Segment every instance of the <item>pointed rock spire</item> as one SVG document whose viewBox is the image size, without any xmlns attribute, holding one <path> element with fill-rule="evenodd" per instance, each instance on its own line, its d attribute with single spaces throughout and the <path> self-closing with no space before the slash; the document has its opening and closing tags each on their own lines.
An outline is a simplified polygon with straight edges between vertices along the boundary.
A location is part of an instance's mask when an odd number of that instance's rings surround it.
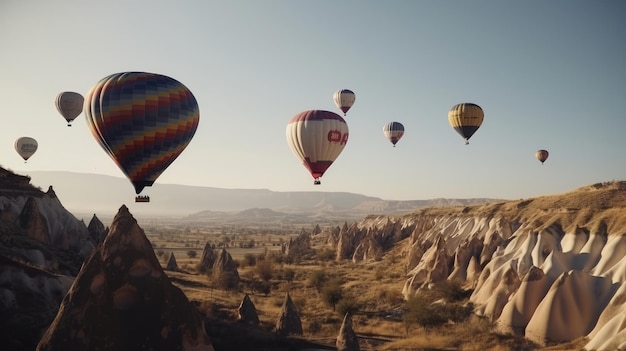
<svg viewBox="0 0 626 351">
<path fill-rule="evenodd" d="M 248 294 L 246 294 L 243 299 L 238 309 L 238 314 L 239 320 L 247 324 L 255 326 L 259 326 L 259 320 L 258 316 L 257 311 L 254 304 L 250 298 Z"/>
<path fill-rule="evenodd" d="M 175 256 L 173 252 L 170 253 L 170 254 L 166 268 L 168 270 L 170 270 L 175 271 L 179 269 Z"/>
<path fill-rule="evenodd" d="M 302 335 L 303 333 L 301 321 L 299 315 L 295 306 L 288 292 L 287 293 L 280 312 L 276 326 L 276 330 L 277 334 L 281 336 L 294 335 Z"/>
<path fill-rule="evenodd" d="M 336 346 L 338 351 L 360 351 L 360 347 L 359 345 L 358 338 L 352 327 L 352 318 L 349 312 L 344 316 L 343 322 L 340 328 L 338 336 L 336 340 Z"/>
<path fill-rule="evenodd" d="M 101 246 L 87 259 L 60 307 L 55 319 L 40 341 L 37 351 L 62 350 L 180 350 L 209 351 L 214 350 L 205 332 L 202 317 L 180 289 L 174 286 L 164 273 L 148 239 L 126 207 L 122 206 L 113 221 L 110 232 Z"/>
</svg>

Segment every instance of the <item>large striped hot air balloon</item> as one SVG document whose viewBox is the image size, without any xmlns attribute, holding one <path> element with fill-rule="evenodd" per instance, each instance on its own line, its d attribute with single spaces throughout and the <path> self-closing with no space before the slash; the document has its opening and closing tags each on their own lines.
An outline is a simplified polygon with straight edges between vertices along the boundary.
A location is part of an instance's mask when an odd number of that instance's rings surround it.
<svg viewBox="0 0 626 351">
<path fill-rule="evenodd" d="M 399 122 L 390 122 L 386 124 L 385 124 L 383 128 L 383 132 L 385 136 L 393 145 L 395 147 L 396 143 L 403 137 L 404 131 L 404 126 Z"/>
<path fill-rule="evenodd" d="M 23 158 L 25 162 L 37 151 L 38 147 L 38 142 L 34 138 L 28 137 L 20 137 L 15 141 L 14 145 L 15 149 L 19 155 Z"/>
<path fill-rule="evenodd" d="M 290 119 L 286 128 L 286 135 L 288 144 L 293 152 L 311 174 L 314 179 L 314 184 L 321 184 L 319 178 L 323 176 L 326 171 L 337 158 L 344 148 L 348 140 L 349 131 L 346 121 L 339 115 L 332 112 L 320 110 L 309 110 L 297 114 Z"/>
<path fill-rule="evenodd" d="M 82 95 L 78 93 L 74 92 L 70 92 L 66 91 L 58 94 L 55 100 L 55 105 L 57 109 L 67 122 L 67 126 L 71 126 L 71 122 L 81 113 L 83 109 L 84 99 Z"/>
<path fill-rule="evenodd" d="M 348 111 L 353 105 L 355 101 L 355 94 L 353 91 L 346 89 L 342 89 L 335 92 L 333 96 L 333 99 L 337 107 L 343 112 L 345 116 Z"/>
<path fill-rule="evenodd" d="M 465 140 L 465 144 L 469 144 L 469 140 L 482 124 L 484 117 L 484 113 L 481 107 L 472 103 L 460 103 L 451 108 L 448 113 L 448 120 L 452 128 L 458 132 Z"/>
<path fill-rule="evenodd" d="M 538 160 L 543 164 L 547 159 L 549 156 L 549 152 L 546 150 L 541 149 L 537 151 L 536 151 L 535 155 Z"/>
<path fill-rule="evenodd" d="M 138 195 L 147 186 L 151 186 L 161 174 L 185 149 L 194 135 L 199 123 L 199 107 L 194 95 L 181 82 L 163 75 L 141 72 L 123 72 L 107 76 L 94 85 L 85 98 L 84 111 L 88 125 L 94 137 L 129 179 Z M 136 201 L 145 203 L 145 197 L 136 197 Z"/>
</svg>

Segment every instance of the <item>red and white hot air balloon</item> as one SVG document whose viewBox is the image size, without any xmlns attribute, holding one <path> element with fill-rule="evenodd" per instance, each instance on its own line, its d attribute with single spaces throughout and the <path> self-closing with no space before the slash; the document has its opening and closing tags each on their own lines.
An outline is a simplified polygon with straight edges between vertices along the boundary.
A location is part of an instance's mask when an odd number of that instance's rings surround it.
<svg viewBox="0 0 626 351">
<path fill-rule="evenodd" d="M 355 101 L 355 94 L 353 91 L 346 89 L 342 89 L 335 92 L 333 96 L 333 99 L 337 107 L 343 112 L 345 116 L 348 111 L 353 105 Z"/>
<path fill-rule="evenodd" d="M 321 110 L 309 110 L 297 114 L 291 118 L 286 127 L 286 135 L 287 141 L 291 149 L 297 157 L 311 174 L 314 179 L 314 184 L 321 184 L 319 178 L 323 176 L 326 171 L 337 158 L 344 148 L 348 140 L 349 132 L 347 123 L 341 116 L 333 112 Z"/>
</svg>

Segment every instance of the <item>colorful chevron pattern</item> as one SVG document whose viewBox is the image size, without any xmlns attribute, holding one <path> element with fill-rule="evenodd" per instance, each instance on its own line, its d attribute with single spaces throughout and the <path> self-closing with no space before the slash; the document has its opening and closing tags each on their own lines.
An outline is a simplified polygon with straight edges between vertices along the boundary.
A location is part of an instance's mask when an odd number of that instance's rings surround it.
<svg viewBox="0 0 626 351">
<path fill-rule="evenodd" d="M 124 72 L 107 76 L 98 82 L 89 92 L 85 98 L 84 111 L 90 130 L 95 138 L 134 185 L 137 195 L 141 192 L 145 186 L 151 186 L 161 174 L 182 152 L 187 146 L 196 132 L 199 122 L 199 106 L 193 94 L 181 83 L 169 77 L 157 74 L 141 72 Z"/>
</svg>

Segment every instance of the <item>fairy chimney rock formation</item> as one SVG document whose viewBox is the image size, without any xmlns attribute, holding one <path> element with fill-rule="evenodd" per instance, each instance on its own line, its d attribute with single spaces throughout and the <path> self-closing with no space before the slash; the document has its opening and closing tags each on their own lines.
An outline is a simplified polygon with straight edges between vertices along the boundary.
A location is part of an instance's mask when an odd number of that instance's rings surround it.
<svg viewBox="0 0 626 351">
<path fill-rule="evenodd" d="M 302 335 L 303 333 L 301 321 L 299 315 L 295 306 L 288 292 L 284 301 L 277 321 L 276 328 L 276 333 L 281 336 L 296 335 Z"/>
<path fill-rule="evenodd" d="M 211 244 L 207 242 L 205 245 L 200 262 L 200 268 L 202 272 L 210 272 L 212 269 L 217 257 L 216 256 L 215 250 L 211 247 Z"/>
<path fill-rule="evenodd" d="M 357 336 L 352 327 L 352 319 L 350 313 L 346 313 L 344 317 L 343 322 L 340 328 L 338 336 L 336 340 L 336 347 L 338 351 L 360 351 L 360 348 Z"/>
<path fill-rule="evenodd" d="M 243 299 L 238 309 L 238 317 L 240 321 L 246 324 L 257 326 L 259 325 L 259 320 L 258 316 L 257 311 L 254 304 L 251 300 L 248 294 L 246 294 Z"/>
<path fill-rule="evenodd" d="M 97 217 L 95 214 L 94 214 L 87 227 L 90 236 L 96 246 L 102 243 L 104 240 L 108 231 L 108 230 L 104 225 Z"/>
<path fill-rule="evenodd" d="M 166 276 L 147 238 L 126 206 L 122 206 L 113 220 L 109 234 L 104 241 L 85 262 L 64 299 L 54 320 L 38 344 L 37 351 L 66 350 L 177 350 L 214 351 L 213 347 L 205 331 L 202 317 L 180 289 L 174 286 Z"/>
<path fill-rule="evenodd" d="M 173 252 L 171 252 L 169 256 L 168 261 L 166 268 L 168 270 L 170 270 L 175 271 L 179 269 L 175 256 Z"/>
<path fill-rule="evenodd" d="M 227 273 L 234 279 L 239 283 L 240 279 L 236 265 L 230 254 L 224 249 L 220 249 L 216 256 L 217 256 L 212 268 L 213 273 L 212 273 L 214 277 L 218 277 L 223 273 Z"/>
</svg>

